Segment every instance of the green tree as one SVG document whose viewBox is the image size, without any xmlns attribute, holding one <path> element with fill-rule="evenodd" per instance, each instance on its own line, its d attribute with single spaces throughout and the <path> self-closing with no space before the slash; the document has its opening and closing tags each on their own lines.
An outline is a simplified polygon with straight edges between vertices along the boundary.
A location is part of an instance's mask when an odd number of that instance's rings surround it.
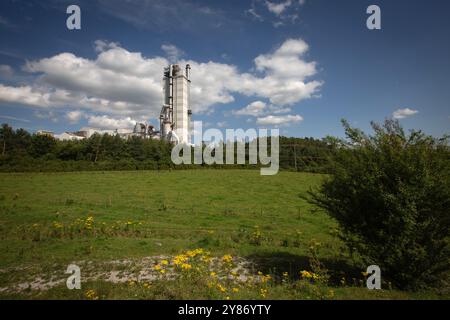
<svg viewBox="0 0 450 320">
<path fill-rule="evenodd" d="M 379 265 L 383 275 L 389 278 L 400 288 L 418 288 L 427 284 L 437 283 L 450 269 L 450 154 L 447 137 L 436 139 L 419 131 L 412 131 L 407 135 L 397 121 L 386 120 L 383 126 L 372 124 L 375 134 L 369 136 L 343 122 L 348 140 L 341 142 L 334 160 L 335 173 L 315 192 L 311 192 L 311 201 L 326 211 L 329 215 L 337 220 L 342 230 L 342 238 L 348 245 L 350 249 L 355 250 L 366 265 L 373 264 Z"/>
<path fill-rule="evenodd" d="M 38 158 L 47 155 L 54 155 L 55 148 L 57 143 L 55 139 L 55 138 L 52 137 L 47 135 L 38 135 L 36 134 L 32 136 L 31 140 L 31 144 L 30 153 L 33 157 Z"/>
<path fill-rule="evenodd" d="M 97 133 L 94 133 L 87 141 L 86 151 L 87 155 L 87 158 L 95 163 L 99 160 L 99 157 L 102 151 L 102 142 L 103 136 Z"/>
<path fill-rule="evenodd" d="M 2 156 L 5 156 L 6 154 L 7 149 L 12 141 L 14 134 L 13 130 L 10 126 L 6 124 L 2 124 L 1 128 L 0 129 L 0 139 L 2 151 Z"/>
</svg>

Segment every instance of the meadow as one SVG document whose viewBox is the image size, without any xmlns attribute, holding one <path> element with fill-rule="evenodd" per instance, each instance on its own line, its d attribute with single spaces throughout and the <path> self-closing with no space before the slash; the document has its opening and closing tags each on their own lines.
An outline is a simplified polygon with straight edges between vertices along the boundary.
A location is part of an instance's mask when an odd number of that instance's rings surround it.
<svg viewBox="0 0 450 320">
<path fill-rule="evenodd" d="M 258 170 L 203 170 L 45 173 L 0 173 L 0 298 L 27 299 L 252 299 L 405 299 L 448 298 L 436 292 L 408 292 L 395 290 L 386 282 L 384 290 L 370 291 L 365 288 L 364 267 L 351 257 L 339 239 L 337 224 L 323 212 L 315 208 L 303 198 L 309 189 L 318 186 L 326 176 L 318 174 L 286 172 L 273 176 L 260 176 Z M 73 262 L 81 267 L 82 290 L 68 290 L 65 283 L 67 266 Z"/>
</svg>

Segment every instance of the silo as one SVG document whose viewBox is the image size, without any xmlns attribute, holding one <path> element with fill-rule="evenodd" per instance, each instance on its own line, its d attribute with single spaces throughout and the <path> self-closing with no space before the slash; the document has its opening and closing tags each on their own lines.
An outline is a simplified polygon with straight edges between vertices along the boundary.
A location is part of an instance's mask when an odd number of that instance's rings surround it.
<svg viewBox="0 0 450 320">
<path fill-rule="evenodd" d="M 164 69 L 163 87 L 164 97 L 160 117 L 160 125 L 161 137 L 168 139 L 168 134 L 173 130 L 179 138 L 179 143 L 190 143 L 190 129 L 191 114 L 189 106 L 190 94 L 190 65 L 187 63 L 185 70 L 182 70 L 179 65 L 171 65 Z"/>
<path fill-rule="evenodd" d="M 174 129 L 180 140 L 180 143 L 188 143 L 190 142 L 188 138 L 189 122 L 188 118 L 189 118 L 188 112 L 189 108 L 189 97 L 190 81 L 187 76 L 189 73 L 189 65 L 186 66 L 186 71 L 181 70 L 178 65 L 175 65 L 173 69 L 173 115 Z"/>
</svg>

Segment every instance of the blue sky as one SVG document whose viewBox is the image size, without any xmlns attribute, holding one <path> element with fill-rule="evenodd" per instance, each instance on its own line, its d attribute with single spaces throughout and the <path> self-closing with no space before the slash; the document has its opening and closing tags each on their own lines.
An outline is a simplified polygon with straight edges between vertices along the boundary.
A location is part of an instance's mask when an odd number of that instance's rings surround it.
<svg viewBox="0 0 450 320">
<path fill-rule="evenodd" d="M 389 0 L 350 0 L 334 1 L 326 0 L 180 1 L 97 0 L 91 1 L 22 1 L 2 0 L 0 7 L 0 121 L 30 130 L 47 129 L 57 132 L 72 131 L 86 126 L 106 128 L 129 127 L 135 121 L 147 120 L 156 124 L 161 102 L 162 67 L 169 62 L 192 63 L 192 102 L 195 120 L 202 120 L 207 127 L 236 128 L 279 127 L 282 135 L 322 137 L 329 135 L 343 136 L 340 119 L 345 118 L 354 125 L 368 131 L 370 121 L 380 121 L 395 115 L 406 128 L 422 129 L 428 133 L 438 136 L 450 132 L 450 35 L 449 2 L 445 0 Z M 371 3 L 381 7 L 382 30 L 366 29 L 366 9 Z M 81 30 L 67 30 L 66 25 L 66 9 L 72 3 L 81 7 Z"/>
</svg>

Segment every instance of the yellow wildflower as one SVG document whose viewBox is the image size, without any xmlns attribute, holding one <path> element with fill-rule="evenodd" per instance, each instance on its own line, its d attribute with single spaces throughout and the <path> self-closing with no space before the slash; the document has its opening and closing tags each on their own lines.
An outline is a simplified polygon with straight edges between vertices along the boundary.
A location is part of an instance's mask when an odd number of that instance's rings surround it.
<svg viewBox="0 0 450 320">
<path fill-rule="evenodd" d="M 158 264 L 156 265 L 152 268 L 156 271 L 159 271 L 163 268 Z"/>
<path fill-rule="evenodd" d="M 180 265 L 187 261 L 188 259 L 189 258 L 185 255 L 180 255 L 176 256 L 173 260 L 173 263 L 176 265 Z"/>
<path fill-rule="evenodd" d="M 201 258 L 202 261 L 206 263 L 207 263 L 211 261 L 211 257 L 207 256 L 208 255 L 203 255 Z"/>
<path fill-rule="evenodd" d="M 95 291 L 91 289 L 90 289 L 85 292 L 85 297 L 88 299 L 93 300 L 97 300 L 98 298 L 98 297 Z"/>
<path fill-rule="evenodd" d="M 230 255 L 224 255 L 222 258 L 223 261 L 227 263 L 231 263 L 232 261 L 232 256 Z"/>
<path fill-rule="evenodd" d="M 221 291 L 222 292 L 226 292 L 226 288 L 221 285 L 222 284 L 217 284 L 217 289 Z"/>
<path fill-rule="evenodd" d="M 300 272 L 300 273 L 302 277 L 303 278 L 307 279 L 311 279 L 312 278 L 312 274 L 308 271 L 304 270 Z"/>
<path fill-rule="evenodd" d="M 260 293 L 261 297 L 265 298 L 267 295 L 268 290 L 266 289 L 261 288 L 260 291 Z"/>
<path fill-rule="evenodd" d="M 181 268 L 184 270 L 190 270 L 192 267 L 190 264 L 184 263 L 181 265 Z"/>
</svg>

